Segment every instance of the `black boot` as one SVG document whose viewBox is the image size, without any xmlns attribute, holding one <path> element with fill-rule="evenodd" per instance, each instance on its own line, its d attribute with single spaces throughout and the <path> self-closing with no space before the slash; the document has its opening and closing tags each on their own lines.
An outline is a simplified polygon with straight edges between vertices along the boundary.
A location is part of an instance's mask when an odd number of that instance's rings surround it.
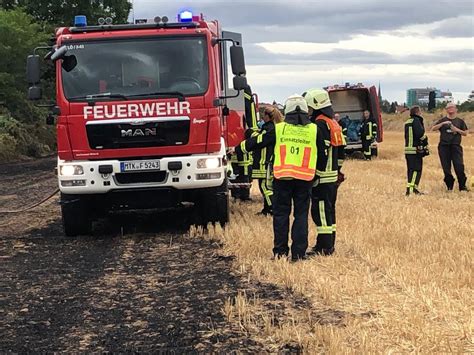
<svg viewBox="0 0 474 355">
<path fill-rule="evenodd" d="M 448 176 L 444 178 L 444 181 L 446 185 L 448 191 L 452 191 L 454 187 L 454 184 L 455 180 L 452 176 Z"/>
</svg>

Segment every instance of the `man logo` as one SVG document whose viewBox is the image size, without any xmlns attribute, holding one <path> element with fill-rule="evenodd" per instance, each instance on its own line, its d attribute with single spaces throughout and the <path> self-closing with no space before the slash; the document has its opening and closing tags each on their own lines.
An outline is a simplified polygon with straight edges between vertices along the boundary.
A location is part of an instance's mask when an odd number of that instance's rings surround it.
<svg viewBox="0 0 474 355">
<path fill-rule="evenodd" d="M 135 129 L 121 130 L 121 137 L 135 137 L 140 136 L 144 137 L 149 136 L 156 136 L 157 134 L 156 128 L 148 128 L 142 129 L 139 128 Z"/>
</svg>

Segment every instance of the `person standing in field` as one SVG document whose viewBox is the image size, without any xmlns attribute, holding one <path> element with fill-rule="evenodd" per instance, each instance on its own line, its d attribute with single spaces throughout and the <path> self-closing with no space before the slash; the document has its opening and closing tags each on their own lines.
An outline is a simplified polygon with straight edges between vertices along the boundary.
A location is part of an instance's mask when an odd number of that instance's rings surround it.
<svg viewBox="0 0 474 355">
<path fill-rule="evenodd" d="M 273 147 L 273 172 L 274 176 L 273 189 L 273 220 L 274 242 L 273 253 L 276 258 L 288 256 L 290 251 L 288 244 L 290 225 L 290 216 L 293 204 L 294 221 L 291 230 L 292 243 L 291 248 L 291 260 L 296 261 L 304 259 L 308 245 L 308 217 L 313 180 L 315 175 L 319 152 L 324 152 L 324 143 L 319 135 L 316 125 L 309 120 L 307 103 L 303 97 L 295 94 L 286 99 L 284 111 L 285 116 L 284 121 L 276 124 L 274 130 L 265 135 L 265 139 L 253 146 L 245 144 L 245 149 L 253 150 L 265 147 Z M 238 145 L 235 150 L 241 149 L 242 145 Z"/>
<path fill-rule="evenodd" d="M 258 131 L 252 131 L 250 137 L 242 142 L 234 150 L 239 154 L 243 154 L 251 152 L 253 157 L 252 178 L 256 179 L 258 183 L 259 189 L 263 197 L 263 208 L 259 214 L 266 215 L 272 215 L 273 211 L 273 191 L 272 187 L 273 173 L 270 167 L 273 157 L 274 145 L 267 146 L 269 141 L 274 141 L 274 135 L 275 125 L 283 121 L 282 115 L 278 109 L 272 106 L 270 106 L 264 109 L 263 124 Z"/>
<path fill-rule="evenodd" d="M 316 244 L 307 255 L 329 255 L 333 254 L 335 250 L 336 228 L 336 204 L 338 183 L 341 172 L 344 146 L 345 142 L 342 132 L 341 126 L 332 118 L 334 114 L 328 92 L 322 89 L 311 89 L 303 94 L 308 105 L 309 110 L 310 120 L 316 124 L 320 133 L 324 140 L 326 153 L 325 159 L 318 159 L 317 170 L 315 180 L 313 184 L 312 193 L 311 215 L 317 228 L 317 233 Z"/>
<path fill-rule="evenodd" d="M 423 163 L 423 157 L 429 154 L 428 145 L 428 139 L 425 133 L 424 124 L 421 114 L 421 110 L 419 106 L 413 106 L 410 110 L 410 118 L 405 123 L 405 155 L 407 166 L 407 176 L 408 180 L 407 184 L 406 195 L 415 194 L 422 194 L 418 189 L 422 173 Z"/>
<path fill-rule="evenodd" d="M 363 113 L 363 120 L 361 128 L 361 138 L 364 157 L 365 160 L 371 160 L 372 153 L 371 150 L 371 144 L 375 141 L 377 134 L 377 125 L 372 119 L 370 111 L 366 110 Z"/>
<path fill-rule="evenodd" d="M 432 128 L 432 131 L 440 130 L 440 141 L 438 147 L 438 151 L 441 164 L 444 174 L 444 181 L 448 191 L 453 191 L 455 180 L 451 172 L 452 167 L 453 167 L 458 180 L 459 188 L 460 191 L 468 191 L 466 184 L 467 178 L 464 170 L 463 155 L 463 149 L 461 145 L 462 136 L 467 136 L 469 131 L 465 121 L 457 116 L 457 106 L 453 103 L 449 103 L 446 107 L 447 116 L 444 117 L 437 121 Z"/>
</svg>

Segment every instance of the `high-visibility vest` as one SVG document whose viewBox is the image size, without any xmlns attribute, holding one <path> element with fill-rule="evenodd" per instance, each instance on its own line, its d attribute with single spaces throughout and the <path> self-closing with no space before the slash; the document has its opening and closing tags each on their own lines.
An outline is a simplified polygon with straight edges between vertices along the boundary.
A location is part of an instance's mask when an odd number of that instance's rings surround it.
<svg viewBox="0 0 474 355">
<path fill-rule="evenodd" d="M 276 142 L 274 153 L 274 177 L 277 179 L 294 179 L 310 181 L 314 178 L 316 170 L 317 153 L 316 140 L 317 129 L 315 124 L 311 123 L 306 125 L 295 125 L 282 122 L 275 125 Z"/>
<path fill-rule="evenodd" d="M 319 115 L 316 119 L 317 120 L 321 120 L 325 121 L 328 126 L 330 131 L 331 144 L 334 148 L 335 147 L 341 146 L 346 144 L 345 141 L 342 131 L 342 127 L 334 120 L 328 117 L 323 115 Z"/>
</svg>

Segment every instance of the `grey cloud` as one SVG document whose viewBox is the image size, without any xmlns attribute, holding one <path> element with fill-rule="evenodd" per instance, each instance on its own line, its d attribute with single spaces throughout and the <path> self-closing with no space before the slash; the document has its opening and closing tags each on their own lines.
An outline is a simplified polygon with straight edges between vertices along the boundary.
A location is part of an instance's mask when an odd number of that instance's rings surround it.
<svg viewBox="0 0 474 355">
<path fill-rule="evenodd" d="M 429 33 L 433 36 L 446 37 L 474 37 L 474 17 L 470 16 L 460 16 L 462 17 L 452 18 L 447 21 L 443 21 L 438 27 Z"/>
<path fill-rule="evenodd" d="M 135 0 L 135 17 L 153 17 L 148 14 L 167 15 L 175 14 L 181 8 L 189 7 L 203 13 L 210 19 L 217 18 L 226 29 L 233 30 L 240 30 L 244 35 L 247 42 L 254 42 L 283 40 L 294 41 L 303 39 L 307 41 L 331 42 L 347 38 L 356 32 L 369 34 L 375 31 L 392 30 L 407 25 L 421 23 L 429 23 L 445 19 L 448 14 L 453 17 L 472 12 L 472 5 L 470 1 L 435 1 L 431 0 L 409 1 L 405 0 L 395 1 L 385 1 L 363 0 L 357 2 L 345 0 L 333 1 L 328 3 L 320 1 L 280 1 L 185 1 L 173 2 L 167 1 Z M 274 28 L 264 28 L 271 25 Z"/>
<path fill-rule="evenodd" d="M 327 52 L 309 55 L 301 54 L 296 55 L 288 54 L 274 54 L 259 46 L 251 44 L 244 47 L 248 65 L 307 65 L 330 64 L 408 64 L 431 63 L 466 62 L 472 62 L 472 50 L 459 50 L 447 52 L 436 52 L 429 54 L 419 54 L 405 53 L 405 55 L 400 57 L 378 52 L 374 52 L 359 50 L 335 49 Z"/>
</svg>

